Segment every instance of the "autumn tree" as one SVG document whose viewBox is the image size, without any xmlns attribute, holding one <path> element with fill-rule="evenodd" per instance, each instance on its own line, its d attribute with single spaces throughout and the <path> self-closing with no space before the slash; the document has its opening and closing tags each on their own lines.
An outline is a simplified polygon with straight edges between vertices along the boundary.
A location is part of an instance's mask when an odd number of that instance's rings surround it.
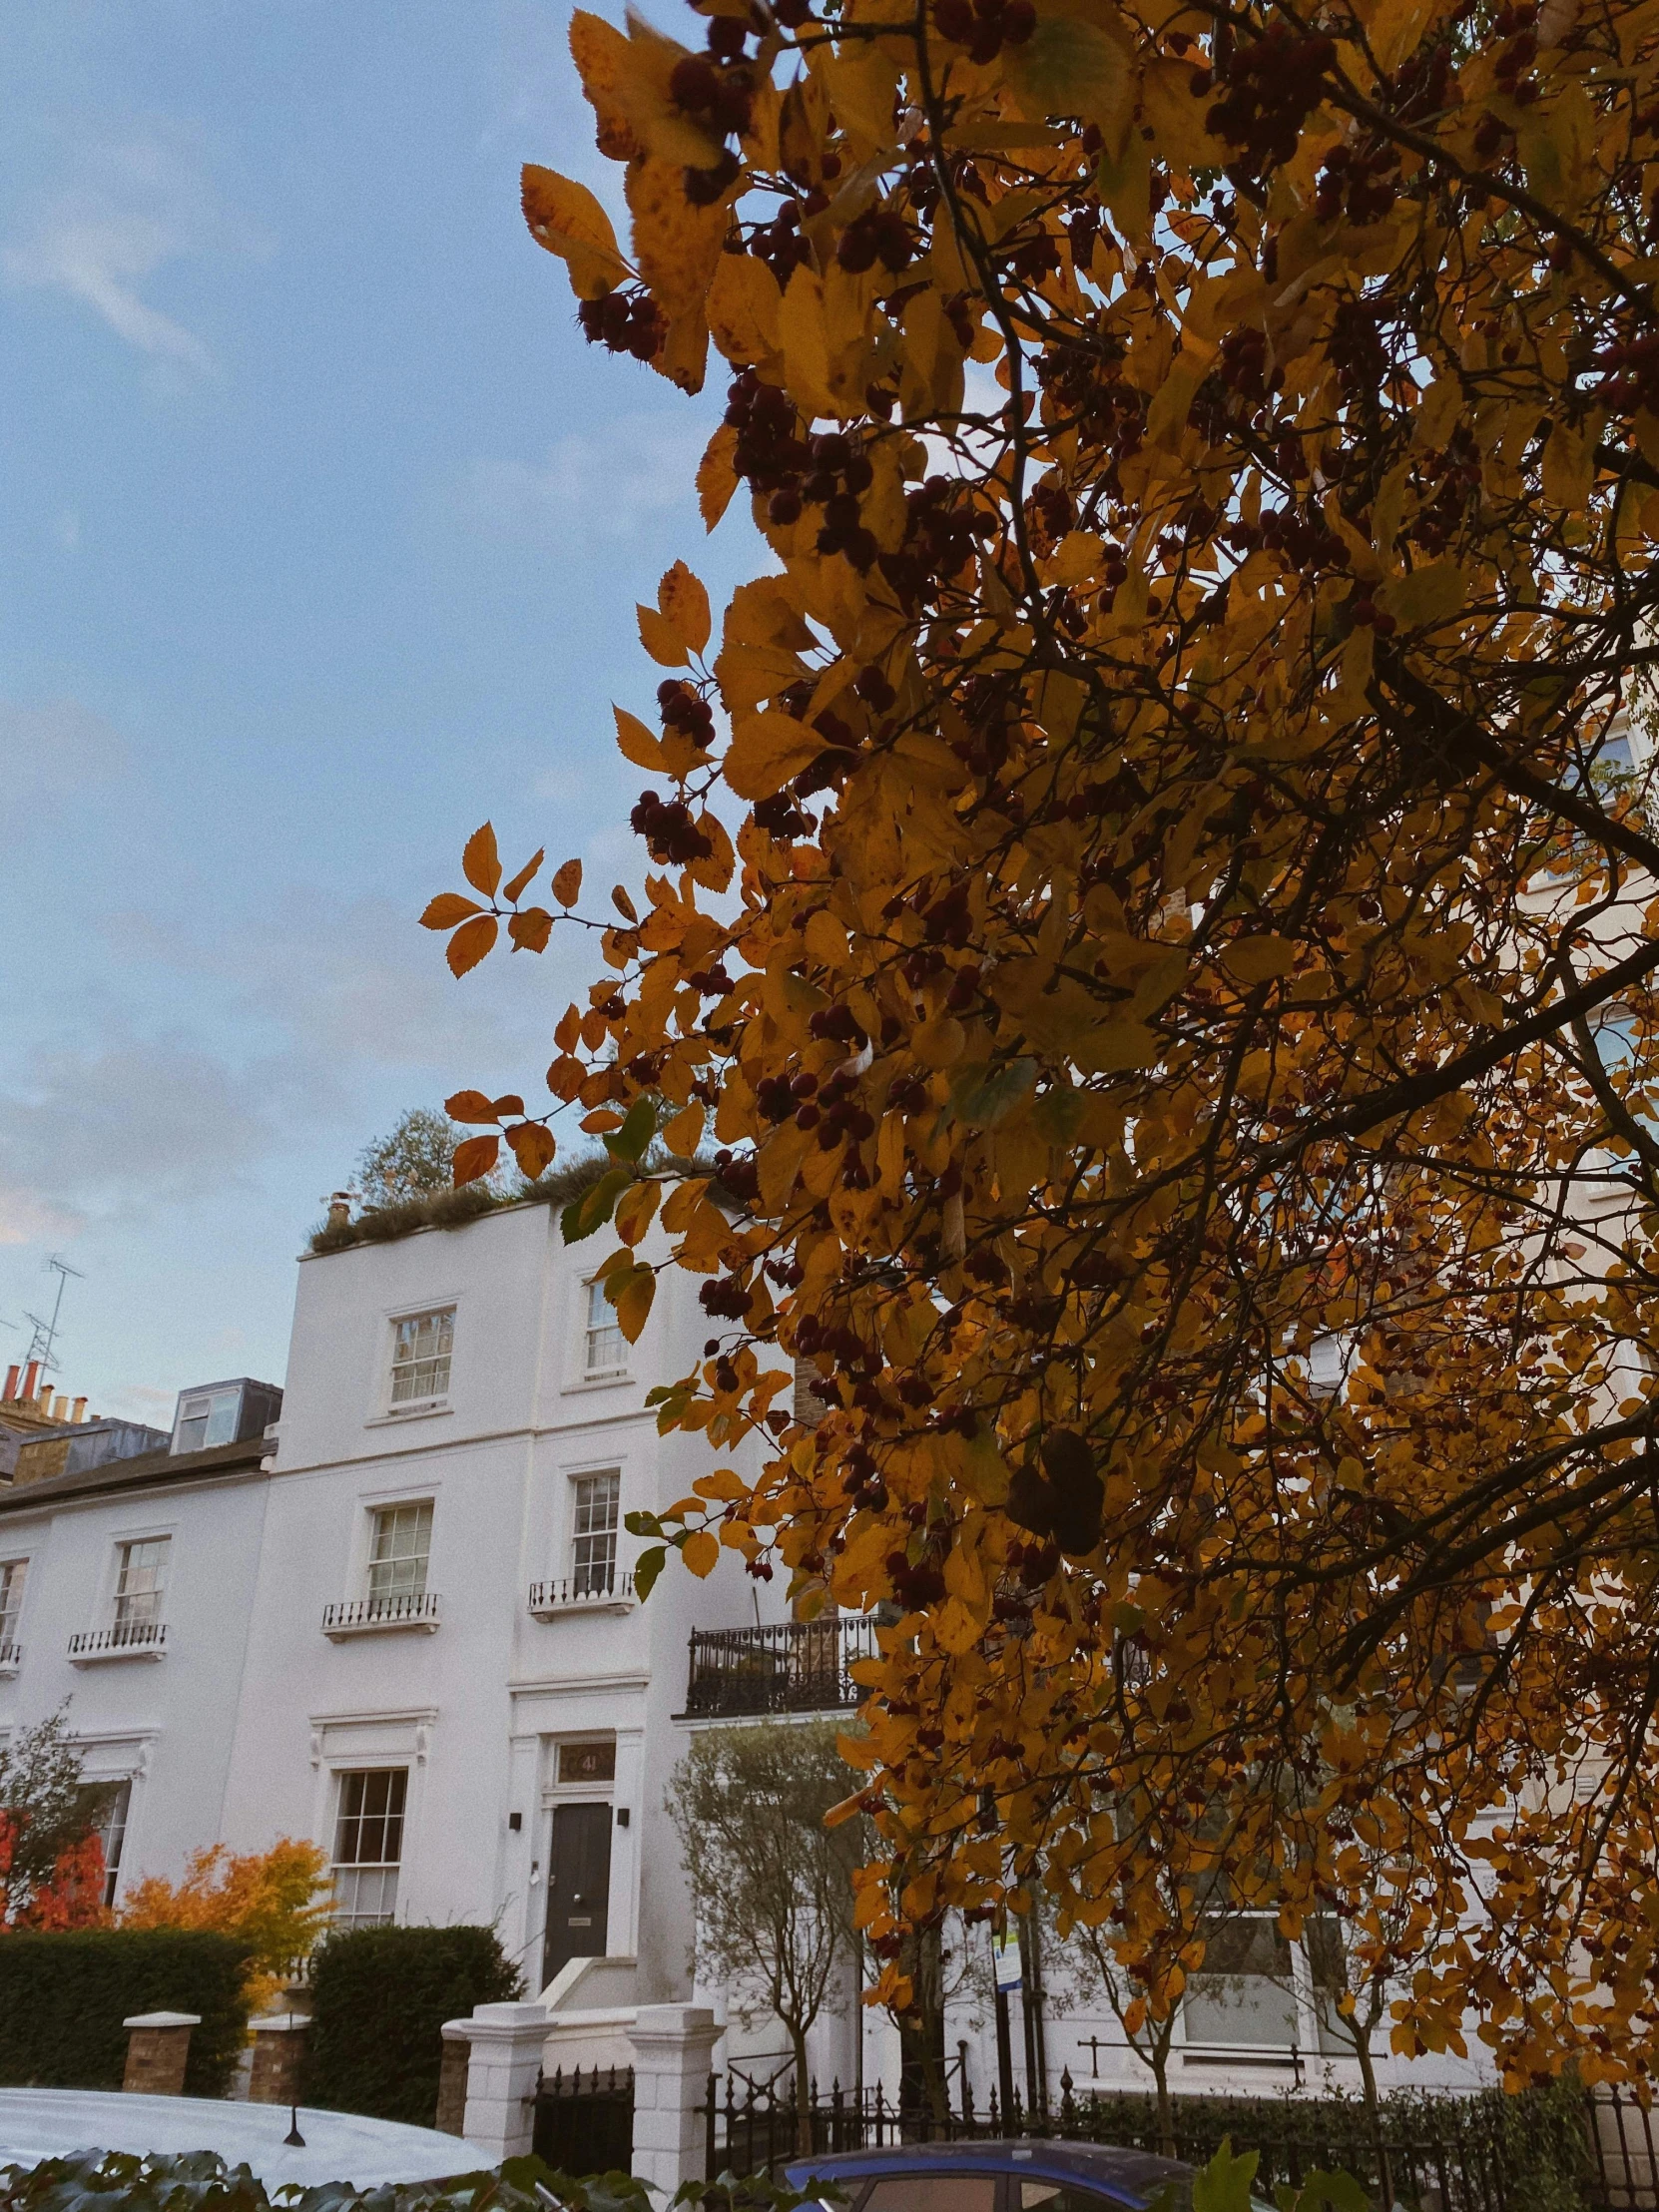
<svg viewBox="0 0 1659 2212">
<path fill-rule="evenodd" d="M 93 1831 L 107 1803 L 107 1791 L 83 1779 L 83 1754 L 73 1738 L 66 1705 L 0 1742 L 0 1927 L 62 1927 L 88 1925 L 102 1916 L 105 1869 L 102 1847 Z"/>
<path fill-rule="evenodd" d="M 488 830 L 427 913 L 461 974 L 497 941 L 540 950 L 564 913 L 601 934 L 605 971 L 558 1023 L 549 1112 L 463 1092 L 460 1179 L 551 1150 L 550 1116 L 568 1106 L 614 1157 L 566 1233 L 617 1236 L 599 1269 L 632 1336 L 667 1265 L 701 1276 L 707 1357 L 659 1398 L 662 1425 L 771 1443 L 759 1475 L 712 1474 L 654 1526 L 701 1573 L 723 1547 L 789 1571 L 796 1607 L 897 1608 L 870 1674 L 862 1806 L 879 1841 L 859 1909 L 897 1999 L 907 1933 L 947 1910 L 1021 1910 L 1041 1883 L 1065 1920 L 1125 1899 L 1128 1928 L 1157 1928 L 1145 1838 L 1225 1817 L 1242 1902 L 1297 1927 L 1342 1886 L 1338 1859 L 1361 1814 L 1439 1932 L 1389 2012 L 1396 2050 L 1460 2047 L 1470 2006 L 1512 2081 L 1579 2059 L 1592 2077 L 1659 2062 L 1659 1633 L 1653 1579 L 1659 917 L 1644 774 L 1619 772 L 1633 681 L 1650 664 L 1659 508 L 1658 88 L 1649 0 L 698 0 L 685 41 L 577 13 L 572 52 L 632 221 L 626 253 L 594 195 L 549 169 L 524 173 L 530 232 L 567 265 L 585 336 L 696 391 L 714 341 L 732 375 L 697 487 L 711 528 L 740 492 L 767 549 L 715 628 L 707 593 L 678 561 L 639 626 L 663 677 L 650 718 L 618 705 L 617 743 L 648 780 L 631 820 L 652 860 L 644 907 L 582 915 L 576 862 L 535 902 L 539 854 L 507 880 Z M 671 1152 L 715 1168 L 649 1166 L 636 1100 L 668 1100 Z M 795 1421 L 791 1360 L 816 1367 L 824 1419 Z"/>
<path fill-rule="evenodd" d="M 138 1929 L 178 1928 L 214 1931 L 241 1936 L 251 1947 L 250 1981 L 255 2008 L 263 2007 L 279 1993 L 281 1969 L 308 1953 L 328 1924 L 333 1905 L 327 1855 L 321 1846 L 306 1840 L 279 1838 L 266 1853 L 234 1854 L 223 1843 L 193 1852 L 179 1883 L 149 1875 L 130 1888 L 118 1921 L 122 1927 Z"/>
</svg>

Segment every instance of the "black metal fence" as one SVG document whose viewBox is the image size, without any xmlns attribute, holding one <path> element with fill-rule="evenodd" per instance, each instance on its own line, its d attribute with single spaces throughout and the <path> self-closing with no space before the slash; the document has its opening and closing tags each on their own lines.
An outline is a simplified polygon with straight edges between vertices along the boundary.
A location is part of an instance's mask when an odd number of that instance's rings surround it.
<svg viewBox="0 0 1659 2212">
<path fill-rule="evenodd" d="M 1513 2097 L 1494 2090 L 1464 2096 L 1403 2093 L 1386 2098 L 1375 2119 L 1359 2098 L 1341 2095 L 1223 2096 L 1179 2093 L 1171 2100 L 1174 2154 L 1195 2166 L 1209 2161 L 1224 2140 L 1259 2153 L 1256 2193 L 1266 2199 L 1280 2182 L 1298 2186 L 1314 2171 L 1343 2170 L 1360 2180 L 1377 2205 L 1409 2205 L 1421 2212 L 1659 2212 L 1659 2158 L 1650 2114 L 1630 2097 L 1566 2085 Z M 706 2174 L 771 2172 L 797 2155 L 878 2148 L 902 2142 L 1035 2135 L 1163 2150 L 1155 2099 L 1143 2093 L 1080 2090 L 1063 2074 L 1059 2104 L 1035 2115 L 1024 2111 L 1017 2090 L 1006 2114 L 994 2094 L 978 2105 L 964 2075 L 938 2107 L 922 2096 L 894 2098 L 881 2086 L 821 2092 L 815 2083 L 799 2101 L 793 2078 L 754 2083 L 710 2076 L 706 2110 Z"/>
<path fill-rule="evenodd" d="M 579 2066 L 567 2077 L 560 2068 L 552 2077 L 542 2076 L 536 2095 L 533 2140 L 533 2152 L 558 2171 L 577 2175 L 631 2169 L 633 2153 L 634 2079 L 633 2068 L 589 2069 L 585 2074 Z"/>
<path fill-rule="evenodd" d="M 686 1712 L 700 1718 L 772 1713 L 851 1710 L 866 1694 L 849 1676 L 852 1662 L 875 1655 L 874 1633 L 871 1621 L 830 1617 L 807 1622 L 788 1622 L 750 1628 L 692 1631 Z"/>
</svg>

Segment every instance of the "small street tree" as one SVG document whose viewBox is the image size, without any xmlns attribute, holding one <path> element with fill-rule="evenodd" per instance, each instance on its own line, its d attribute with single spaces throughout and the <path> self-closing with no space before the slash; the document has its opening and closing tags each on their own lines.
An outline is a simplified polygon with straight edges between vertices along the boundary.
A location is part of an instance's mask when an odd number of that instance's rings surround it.
<svg viewBox="0 0 1659 2212">
<path fill-rule="evenodd" d="M 379 1208 L 429 1196 L 451 1189 L 454 1153 L 466 1134 L 445 1113 L 419 1107 L 406 1110 L 387 1134 L 368 1144 L 358 1158 L 355 1174 L 357 1192 L 364 1208 Z"/>
<path fill-rule="evenodd" d="M 800 2149 L 811 2149 L 807 2036 L 817 2019 L 843 2008 L 844 1970 L 853 1953 L 852 1876 L 860 1855 L 853 1826 L 826 1827 L 827 1816 L 846 1795 L 853 1778 L 838 1752 L 833 1722 L 776 1722 L 710 1730 L 695 1736 L 669 1787 L 667 1803 L 681 1842 L 696 1917 L 695 1961 L 701 1978 L 728 1981 L 732 2010 L 747 2026 L 770 2013 L 783 2023 L 793 2054 Z"/>
<path fill-rule="evenodd" d="M 234 1855 L 222 1844 L 193 1852 L 179 1883 L 148 1876 L 133 1886 L 124 1903 L 118 1925 L 136 1929 L 172 1928 L 209 1930 L 244 1936 L 253 1946 L 249 1993 L 256 2008 L 276 1995 L 281 1967 L 308 1952 L 327 1925 L 332 1908 L 327 1853 L 311 1841 L 280 1838 L 265 1853 Z"/>
<path fill-rule="evenodd" d="M 0 1926 L 54 1928 L 86 1925 L 102 1916 L 104 1865 L 102 1848 L 94 1831 L 103 1808 L 105 1792 L 83 1781 L 82 1755 L 69 1730 L 67 1705 L 0 1745 Z"/>
</svg>

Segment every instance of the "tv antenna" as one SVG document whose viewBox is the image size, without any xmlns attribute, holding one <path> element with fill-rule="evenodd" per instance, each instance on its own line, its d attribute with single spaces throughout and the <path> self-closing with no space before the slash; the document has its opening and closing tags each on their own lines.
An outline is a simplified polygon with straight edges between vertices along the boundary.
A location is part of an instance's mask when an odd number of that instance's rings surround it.
<svg viewBox="0 0 1659 2212">
<path fill-rule="evenodd" d="M 30 1362 L 38 1361 L 43 1372 L 50 1373 L 57 1372 L 61 1368 L 55 1352 L 63 1297 L 68 1278 L 85 1280 L 83 1272 L 76 1270 L 56 1255 L 51 1255 L 45 1263 L 47 1269 L 57 1275 L 58 1281 L 50 1321 L 29 1311 L 24 1310 L 24 1319 L 32 1325 L 33 1333 L 26 1358 Z"/>
</svg>

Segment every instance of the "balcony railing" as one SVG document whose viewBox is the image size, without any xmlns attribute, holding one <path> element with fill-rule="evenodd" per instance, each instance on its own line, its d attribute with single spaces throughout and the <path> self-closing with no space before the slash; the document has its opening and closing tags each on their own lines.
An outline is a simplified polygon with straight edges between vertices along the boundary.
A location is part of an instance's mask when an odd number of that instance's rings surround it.
<svg viewBox="0 0 1659 2212">
<path fill-rule="evenodd" d="M 15 1674 L 22 1664 L 23 1652 L 21 1645 L 9 1640 L 0 1642 L 0 1674 Z"/>
<path fill-rule="evenodd" d="M 573 1611 L 603 1609 L 623 1611 L 634 1603 L 634 1578 L 632 1573 L 610 1569 L 532 1583 L 528 1595 L 528 1610 L 538 1619 L 551 1620 Z"/>
<path fill-rule="evenodd" d="M 323 1613 L 322 1632 L 336 1642 L 352 1636 L 392 1631 L 434 1632 L 439 1624 L 440 1600 L 437 1593 L 428 1591 L 366 1598 L 329 1604 Z"/>
<path fill-rule="evenodd" d="M 856 1708 L 866 1692 L 850 1678 L 852 1663 L 875 1656 L 874 1623 L 864 1619 L 827 1618 L 751 1628 L 693 1631 L 690 1640 L 690 1663 L 686 1711 L 692 1717 L 712 1717 L 761 1713 L 830 1711 Z"/>
<path fill-rule="evenodd" d="M 155 1660 L 164 1656 L 167 1636 L 166 1623 L 150 1621 L 121 1624 L 104 1630 L 80 1632 L 70 1637 L 67 1656 L 76 1665 L 129 1658 Z"/>
</svg>

